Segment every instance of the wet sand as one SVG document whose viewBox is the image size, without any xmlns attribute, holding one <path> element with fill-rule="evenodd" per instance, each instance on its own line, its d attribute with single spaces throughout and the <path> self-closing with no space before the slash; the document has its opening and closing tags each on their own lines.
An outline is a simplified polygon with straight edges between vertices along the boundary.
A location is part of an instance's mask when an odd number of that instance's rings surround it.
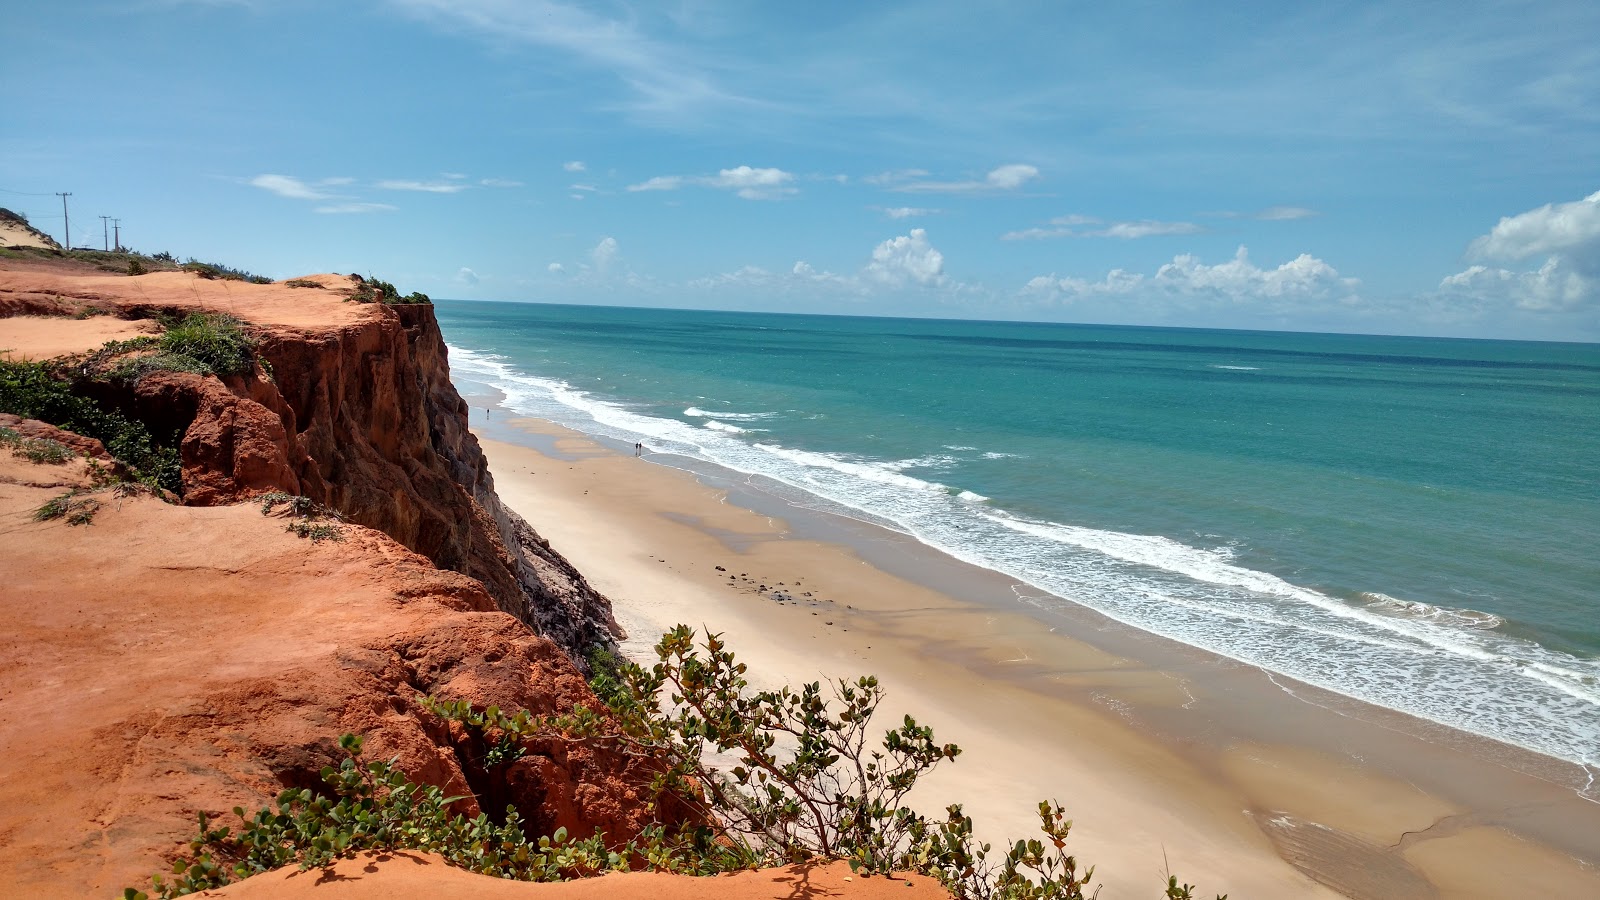
<svg viewBox="0 0 1600 900">
<path fill-rule="evenodd" d="M 1200 886 L 1207 897 L 1413 897 L 1600 896 L 1600 805 L 1577 795 L 1588 775 L 1577 767 L 1374 708 L 1120 625 L 1088 611 L 1050 612 L 1028 605 L 1029 589 L 874 525 L 787 504 L 743 476 L 676 457 L 632 454 L 546 422 L 484 411 L 496 398 L 467 398 L 491 462 L 499 493 L 614 601 L 629 656 L 648 662 L 656 636 L 678 622 L 722 632 L 760 685 L 874 674 L 886 685 L 885 724 L 908 712 L 966 752 L 930 777 L 916 799 L 926 813 L 962 801 L 984 838 L 998 842 L 1033 834 L 1037 801 L 1056 797 L 1075 821 L 1071 846 L 1095 871 L 1105 899 L 1157 896 L 1168 871 Z"/>
</svg>

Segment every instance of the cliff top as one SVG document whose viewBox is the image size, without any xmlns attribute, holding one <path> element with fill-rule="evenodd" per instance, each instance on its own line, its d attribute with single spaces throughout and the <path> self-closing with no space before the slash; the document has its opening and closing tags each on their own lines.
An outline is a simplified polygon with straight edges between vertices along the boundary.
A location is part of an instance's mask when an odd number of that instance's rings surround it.
<svg viewBox="0 0 1600 900">
<path fill-rule="evenodd" d="M 206 278 L 199 272 L 177 269 L 134 276 L 104 272 L 90 264 L 68 258 L 0 258 L 0 315 L 35 314 L 72 316 L 91 311 L 125 314 L 141 309 L 164 308 L 225 313 L 254 324 L 302 329 L 335 327 L 370 320 L 379 315 L 373 304 L 352 302 L 348 295 L 357 286 L 348 275 L 320 274 L 266 284 L 222 278 Z"/>
</svg>

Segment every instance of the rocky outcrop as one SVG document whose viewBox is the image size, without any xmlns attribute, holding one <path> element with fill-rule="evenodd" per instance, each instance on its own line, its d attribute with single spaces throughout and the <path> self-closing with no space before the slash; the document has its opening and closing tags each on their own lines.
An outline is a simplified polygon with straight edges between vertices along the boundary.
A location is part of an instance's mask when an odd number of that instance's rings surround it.
<svg viewBox="0 0 1600 900">
<path fill-rule="evenodd" d="M 0 286 L 0 310 L 69 313 L 88 307 L 139 318 L 196 311 L 227 312 L 247 322 L 264 365 L 248 375 L 219 379 L 179 373 L 151 373 L 130 392 L 102 383 L 89 386 L 105 401 L 150 424 L 152 433 L 179 441 L 183 464 L 184 504 L 202 506 L 232 503 L 270 490 L 305 495 L 356 523 L 381 531 L 440 566 L 482 581 L 497 608 L 510 613 L 565 649 L 582 668 L 585 648 L 621 636 L 608 602 L 523 520 L 498 500 L 485 456 L 467 426 L 467 408 L 449 380 L 447 352 L 431 305 L 352 304 L 345 298 L 351 283 L 341 276 L 313 276 L 318 289 L 207 280 L 181 271 L 132 278 L 64 277 L 51 273 L 20 272 Z"/>
<path fill-rule="evenodd" d="M 0 679 L 0 882 L 18 896 L 106 896 L 142 882 L 193 835 L 197 813 L 227 821 L 234 806 L 257 810 L 284 788 L 322 788 L 321 769 L 340 760 L 339 734 L 363 734 L 369 758 L 396 758 L 407 775 L 461 796 L 460 811 L 497 817 L 514 805 L 534 833 L 603 834 L 620 844 L 652 821 L 682 822 L 686 811 L 653 808 L 641 798 L 657 763 L 614 746 L 541 737 L 520 758 L 488 771 L 481 736 L 431 714 L 420 701 L 425 696 L 550 715 L 600 707 L 570 655 L 612 634 L 609 603 L 496 497 L 486 458 L 466 426 L 466 408 L 450 384 L 444 344 L 431 310 L 345 302 L 333 275 L 322 289 L 207 281 L 186 273 L 109 277 L 0 261 L 0 311 L 54 314 L 63 333 L 105 320 L 68 318 L 88 306 L 126 317 L 225 311 L 248 323 L 261 363 L 247 376 L 217 377 L 158 371 L 129 386 L 83 373 L 99 363 L 77 356 L 81 388 L 180 446 L 183 470 L 182 506 L 145 493 L 100 486 L 87 459 L 44 465 L 0 447 Z M 302 540 L 247 500 L 269 490 L 304 495 L 342 513 L 340 542 Z M 100 442 L 8 415 L 0 424 L 24 437 L 57 441 L 109 468 Z M 35 511 L 69 490 L 94 497 L 93 523 L 36 520 Z M 27 353 L 23 332 L 0 320 L 0 346 Z"/>
</svg>

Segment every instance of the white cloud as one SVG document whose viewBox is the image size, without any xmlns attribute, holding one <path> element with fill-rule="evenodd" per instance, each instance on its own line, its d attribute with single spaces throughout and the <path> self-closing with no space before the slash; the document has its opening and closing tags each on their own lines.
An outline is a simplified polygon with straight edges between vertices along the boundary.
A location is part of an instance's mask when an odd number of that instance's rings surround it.
<svg viewBox="0 0 1600 900">
<path fill-rule="evenodd" d="M 1534 255 L 1567 253 L 1577 251 L 1591 256 L 1600 255 L 1600 203 L 1600 191 L 1578 201 L 1545 205 L 1533 210 L 1501 219 L 1488 234 L 1473 241 L 1469 248 L 1469 256 L 1482 259 L 1523 259 Z"/>
<path fill-rule="evenodd" d="M 328 199 L 331 195 L 316 189 L 299 179 L 291 176 L 272 174 L 264 174 L 253 177 L 248 183 L 253 186 L 266 190 L 283 197 L 294 199 L 317 200 Z"/>
<path fill-rule="evenodd" d="M 1501 219 L 1488 233 L 1476 239 L 1468 246 L 1468 256 L 1473 259 L 1518 261 L 1539 256 L 1546 257 L 1537 269 L 1519 271 L 1479 264 L 1441 280 L 1439 292 L 1455 300 L 1484 307 L 1505 307 L 1534 312 L 1568 312 L 1600 305 L 1600 191 L 1581 200 L 1551 204 Z"/>
<path fill-rule="evenodd" d="M 986 180 L 991 186 L 1004 190 L 1012 190 L 1039 176 L 1039 170 L 1032 165 L 1020 164 L 1007 164 L 993 170 L 987 175 Z"/>
<path fill-rule="evenodd" d="M 523 182 L 514 180 L 499 178 L 485 178 L 480 180 L 479 184 L 486 187 L 505 188 L 514 188 L 523 186 Z"/>
<path fill-rule="evenodd" d="M 619 244 L 614 237 L 606 236 L 593 248 L 590 255 L 596 270 L 603 275 L 619 256 Z"/>
<path fill-rule="evenodd" d="M 1147 237 L 1195 234 L 1205 230 L 1195 223 L 1145 220 L 1105 223 L 1093 217 L 1074 214 L 1051 219 L 1050 224 L 1055 227 L 1038 227 L 1005 233 L 1001 236 L 1002 240 L 1045 239 L 1063 237 L 1096 237 L 1126 239 L 1135 239 Z M 1104 225 L 1105 227 L 1084 230 L 1081 225 Z"/>
<path fill-rule="evenodd" d="M 568 172 L 573 173 L 583 172 L 587 170 L 584 162 L 575 160 L 567 162 L 563 164 L 563 169 Z"/>
<path fill-rule="evenodd" d="M 898 286 L 909 282 L 926 286 L 942 284 L 945 280 L 943 269 L 944 256 L 928 242 L 925 229 L 912 229 L 908 235 L 898 236 L 884 241 L 874 248 L 871 261 L 864 271 L 868 278 L 887 284 Z"/>
<path fill-rule="evenodd" d="M 1198 215 L 1231 219 L 1252 219 L 1262 221 L 1287 221 L 1313 217 L 1319 215 L 1317 211 L 1304 207 L 1285 205 L 1278 205 L 1251 212 L 1227 211 L 1204 212 Z"/>
<path fill-rule="evenodd" d="M 686 186 L 700 186 L 734 191 L 743 199 L 775 199 L 782 196 L 796 193 L 797 189 L 788 185 L 796 178 L 793 174 L 777 168 L 756 168 L 746 165 L 720 170 L 716 175 L 702 176 L 657 176 L 626 188 L 631 192 L 678 190 Z"/>
<path fill-rule="evenodd" d="M 476 272 L 470 268 L 466 267 L 461 267 L 455 275 L 455 281 L 468 285 L 475 285 L 479 283 L 480 278 Z"/>
<path fill-rule="evenodd" d="M 552 262 L 547 267 L 547 271 L 554 274 L 558 274 L 565 273 L 566 270 L 563 264 L 556 262 Z"/>
<path fill-rule="evenodd" d="M 594 192 L 598 191 L 597 186 L 584 183 L 575 183 L 569 186 L 569 190 L 587 192 Z"/>
<path fill-rule="evenodd" d="M 926 208 L 906 207 L 883 208 L 885 215 L 892 219 L 901 219 L 926 216 L 938 214 L 942 210 Z"/>
<path fill-rule="evenodd" d="M 946 295 L 972 290 L 971 286 L 953 281 L 944 274 L 944 255 L 931 245 L 924 229 L 914 229 L 909 234 L 887 239 L 874 248 L 868 261 L 857 274 L 841 274 L 818 269 L 808 262 L 799 260 L 786 272 L 775 272 L 756 266 L 745 266 L 735 271 L 689 281 L 687 287 L 703 290 L 722 288 L 757 289 L 768 292 L 802 293 L 811 299 L 821 295 L 845 296 L 860 300 L 879 294 L 910 289 L 936 289 Z"/>
<path fill-rule="evenodd" d="M 1465 271 L 1443 278 L 1438 289 L 1442 294 L 1475 301 L 1490 306 L 1511 306 L 1518 309 L 1536 312 L 1560 312 L 1571 311 L 1593 305 L 1600 299 L 1600 280 L 1575 270 L 1559 256 L 1550 256 L 1538 270 L 1517 272 L 1505 269 L 1474 265 Z"/>
<path fill-rule="evenodd" d="M 958 193 L 1008 191 L 1017 189 L 1040 176 L 1039 170 L 1034 166 L 1025 164 L 1006 164 L 993 169 L 981 180 L 950 182 L 934 182 L 914 181 L 893 186 L 892 190 L 904 192 L 935 192 Z"/>
<path fill-rule="evenodd" d="M 717 176 L 707 182 L 710 186 L 736 190 L 739 196 L 746 199 L 768 199 L 784 194 L 793 194 L 796 189 L 784 186 L 795 179 L 792 174 L 776 168 L 754 168 L 744 165 L 734 168 L 721 170 Z"/>
<path fill-rule="evenodd" d="M 1115 268 L 1099 281 L 1052 275 L 1033 278 L 1023 287 L 1022 294 L 1065 305 L 1107 298 L 1155 307 L 1173 306 L 1181 308 L 1212 307 L 1249 308 L 1269 313 L 1306 312 L 1315 307 L 1354 306 L 1360 302 L 1356 294 L 1357 280 L 1343 277 L 1327 263 L 1306 253 L 1275 268 L 1260 268 L 1250 261 L 1246 247 L 1240 246 L 1230 261 L 1208 266 L 1192 254 L 1180 254 L 1148 276 Z"/>
<path fill-rule="evenodd" d="M 614 17 L 573 4 L 542 0 L 389 0 L 390 4 L 415 17 L 453 31 L 464 30 L 478 34 L 497 46 L 518 42 L 536 47 L 558 58 L 564 54 L 580 64 L 610 74 L 633 98 L 624 106 L 640 116 L 678 125 L 698 112 L 726 108 L 747 109 L 757 105 L 720 87 L 703 57 L 678 41 L 657 39 L 647 31 L 650 17 L 620 8 Z"/>
<path fill-rule="evenodd" d="M 1126 239 L 1134 239 L 1152 236 L 1160 236 L 1194 234 L 1203 230 L 1198 225 L 1186 222 L 1164 222 L 1148 220 L 1133 222 L 1117 222 L 1097 231 L 1089 232 L 1090 236 L 1107 237 Z"/>
<path fill-rule="evenodd" d="M 1294 206 L 1273 206 L 1255 213 L 1253 217 L 1260 220 L 1269 221 L 1283 221 L 1294 220 L 1311 217 L 1318 215 L 1316 211 L 1307 208 Z"/>
<path fill-rule="evenodd" d="M 628 191 L 633 192 L 668 190 L 676 190 L 683 186 L 686 181 L 684 176 L 656 176 L 638 184 L 626 186 Z"/>
<path fill-rule="evenodd" d="M 378 182 L 376 186 L 381 189 L 432 193 L 451 194 L 466 190 L 469 186 L 465 184 L 450 181 L 442 182 L 426 182 L 411 180 L 386 180 Z"/>
<path fill-rule="evenodd" d="M 315 208 L 314 212 L 326 214 L 358 214 L 376 212 L 394 211 L 398 208 L 389 204 L 370 202 L 348 202 L 323 205 Z"/>
<path fill-rule="evenodd" d="M 860 179 L 865 183 L 875 185 L 889 185 L 928 176 L 930 172 L 923 169 L 910 168 L 899 170 L 888 171 L 873 175 L 865 176 Z"/>
</svg>

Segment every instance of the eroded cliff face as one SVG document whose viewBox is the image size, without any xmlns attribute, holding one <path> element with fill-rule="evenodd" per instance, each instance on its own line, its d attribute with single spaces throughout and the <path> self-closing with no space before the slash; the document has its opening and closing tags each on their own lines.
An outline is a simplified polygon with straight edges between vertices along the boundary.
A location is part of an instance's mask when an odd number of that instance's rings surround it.
<svg viewBox="0 0 1600 900">
<path fill-rule="evenodd" d="M 184 503 L 98 487 L 88 459 L 111 465 L 101 445 L 36 421 L 5 417 L 0 424 L 26 437 L 56 440 L 83 454 L 65 465 L 41 465 L 0 447 L 0 688 L 0 883 L 30 896 L 103 896 L 142 882 L 194 833 L 197 812 L 228 820 L 231 807 L 260 808 L 285 787 L 319 787 L 321 767 L 338 763 L 341 732 L 364 734 L 370 758 L 396 757 L 409 775 L 465 797 L 462 811 L 498 813 L 513 803 L 536 832 L 604 833 L 620 842 L 665 811 L 649 809 L 639 793 L 654 775 L 652 760 L 551 738 L 495 773 L 487 772 L 481 738 L 433 715 L 418 701 L 423 695 L 550 715 L 599 706 L 570 655 L 613 632 L 608 602 L 495 496 L 486 458 L 466 426 L 466 408 L 449 382 L 443 342 L 431 310 L 345 302 L 340 276 L 319 276 L 320 289 L 205 281 L 183 272 L 128 278 L 0 262 L 0 345 L 11 357 L 37 357 L 7 315 L 54 315 L 49 355 L 95 349 L 103 333 L 66 317 L 90 307 L 125 318 L 198 311 L 230 313 L 248 323 L 265 366 L 228 379 L 177 373 L 152 373 L 130 388 L 85 377 L 84 388 L 163 435 L 180 436 Z M 302 541 L 247 500 L 269 490 L 308 496 L 340 512 L 348 523 L 343 543 Z M 35 520 L 34 511 L 66 490 L 91 491 L 100 505 L 90 526 Z"/>
<path fill-rule="evenodd" d="M 583 649 L 621 635 L 606 599 L 496 495 L 486 459 L 467 425 L 467 407 L 450 382 L 446 348 L 431 305 L 352 304 L 343 298 L 351 282 L 342 276 L 312 276 L 321 289 L 208 281 L 187 273 L 162 273 L 135 278 L 59 276 L 44 272 L 11 273 L 0 293 L 0 311 L 63 314 L 90 307 L 129 317 L 204 310 L 230 313 L 247 322 L 265 366 L 250 374 L 221 379 L 178 373 L 156 373 L 143 378 L 129 395 L 101 385 L 102 399 L 151 424 L 154 434 L 181 435 L 185 505 L 206 506 L 231 503 L 272 490 L 304 495 L 340 513 L 349 521 L 381 531 L 440 566 L 482 581 L 497 608 L 523 621 L 567 651 L 582 668 Z"/>
</svg>

